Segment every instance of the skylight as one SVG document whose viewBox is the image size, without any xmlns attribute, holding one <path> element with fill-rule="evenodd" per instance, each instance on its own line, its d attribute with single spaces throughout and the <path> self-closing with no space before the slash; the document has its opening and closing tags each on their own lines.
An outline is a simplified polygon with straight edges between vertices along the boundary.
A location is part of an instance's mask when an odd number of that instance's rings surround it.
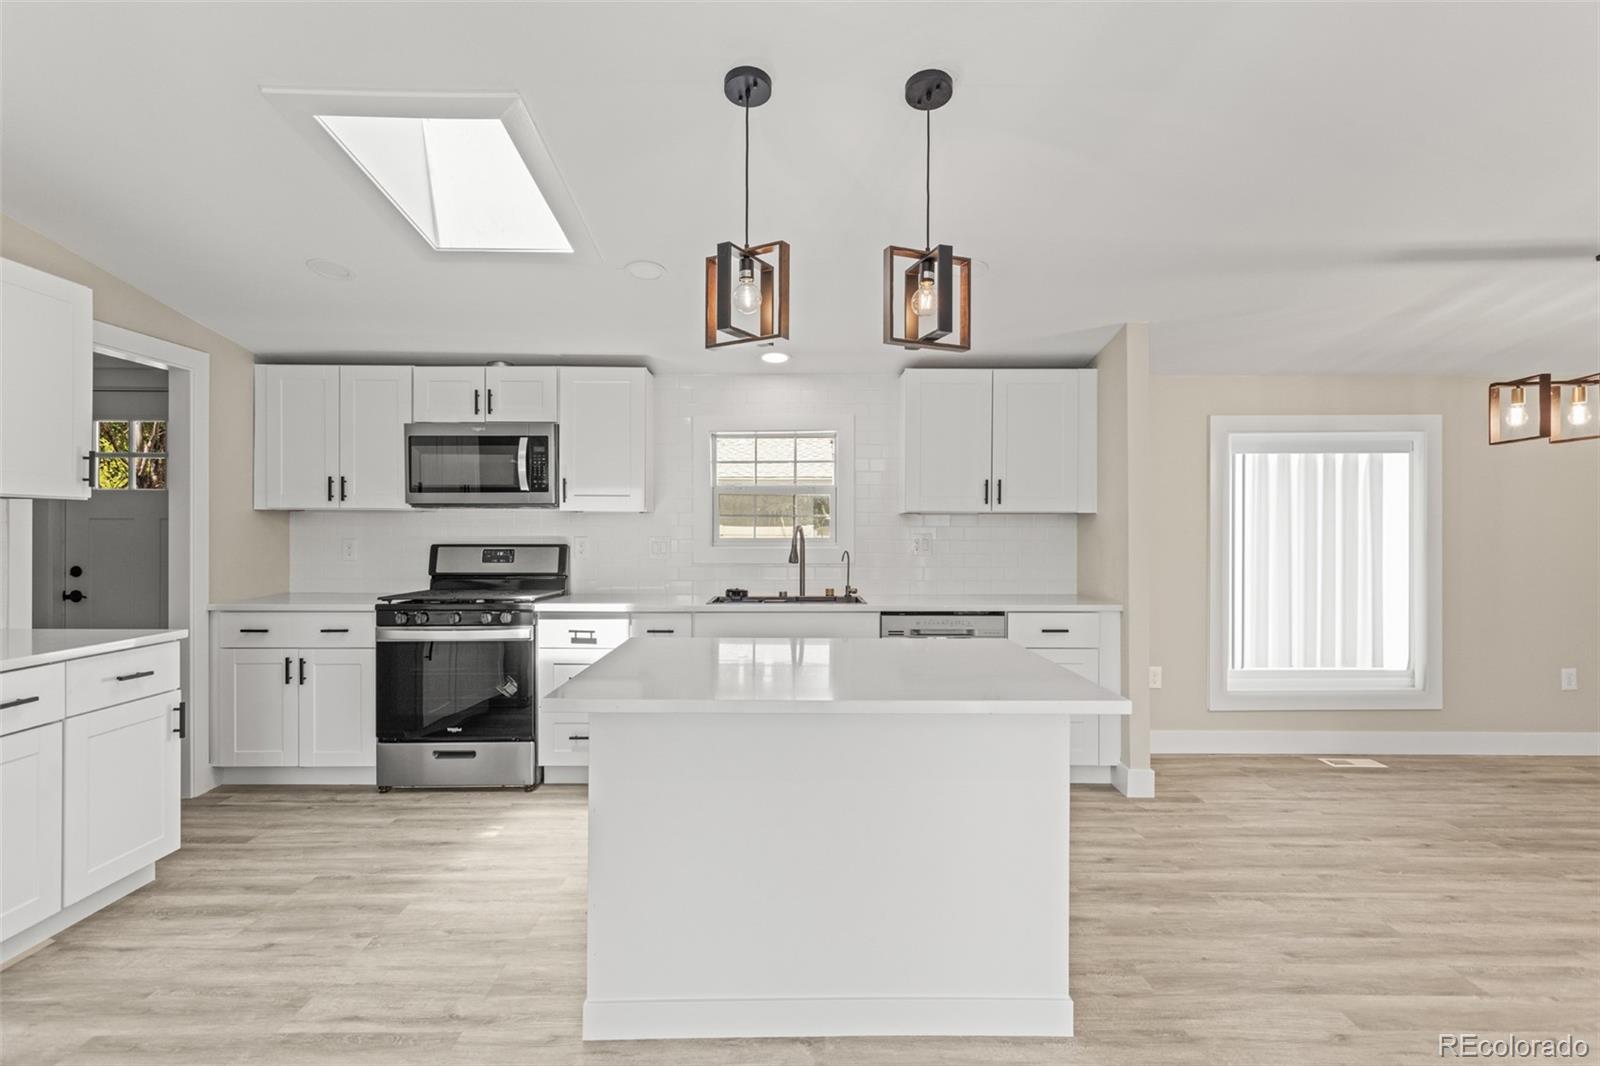
<svg viewBox="0 0 1600 1066">
<path fill-rule="evenodd" d="M 436 250 L 570 253 L 574 250 L 504 123 L 498 119 L 317 114 L 316 120 Z"/>
</svg>

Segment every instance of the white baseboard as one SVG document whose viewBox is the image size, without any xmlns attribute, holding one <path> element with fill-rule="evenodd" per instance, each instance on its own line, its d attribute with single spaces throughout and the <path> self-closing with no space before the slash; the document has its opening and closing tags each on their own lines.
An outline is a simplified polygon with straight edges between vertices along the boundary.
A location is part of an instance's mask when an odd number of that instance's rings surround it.
<svg viewBox="0 0 1600 1066">
<path fill-rule="evenodd" d="M 613 1000 L 586 999 L 583 1014 L 583 1040 L 686 1039 L 728 1037 L 951 1036 L 1069 1037 L 1073 1035 L 1073 1004 L 1069 996 L 1054 997 L 804 997 Z"/>
<path fill-rule="evenodd" d="M 1155 780 L 1153 768 L 1134 769 L 1120 763 L 1111 768 L 1111 782 L 1118 791 L 1128 798 L 1155 798 Z"/>
<path fill-rule="evenodd" d="M 10 962 L 80 921 L 155 880 L 155 865 L 152 863 L 96 891 L 30 927 L 7 938 L 0 945 L 0 962 Z"/>
<path fill-rule="evenodd" d="M 1155 754 L 1442 755 L 1600 756 L 1600 732 L 1467 732 L 1354 730 L 1152 730 L 1151 751 Z"/>
<path fill-rule="evenodd" d="M 376 767 L 217 767 L 215 771 L 218 785 L 290 785 L 313 786 L 338 785 L 361 785 L 376 786 Z"/>
</svg>

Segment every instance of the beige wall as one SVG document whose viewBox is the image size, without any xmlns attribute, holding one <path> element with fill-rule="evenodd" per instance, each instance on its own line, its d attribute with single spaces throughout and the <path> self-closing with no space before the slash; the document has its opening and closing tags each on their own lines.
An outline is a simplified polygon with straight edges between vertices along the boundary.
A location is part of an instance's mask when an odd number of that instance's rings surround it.
<svg viewBox="0 0 1600 1066">
<path fill-rule="evenodd" d="M 1149 437 L 1148 420 L 1149 364 L 1148 327 L 1142 323 L 1126 324 L 1097 356 L 1098 512 L 1078 519 L 1078 589 L 1081 594 L 1122 603 L 1122 690 L 1133 702 L 1132 714 L 1123 722 L 1123 764 L 1132 769 L 1149 769 L 1151 725 L 1148 680 L 1150 622 L 1148 552 L 1150 517 L 1147 508 L 1149 485 Z"/>
<path fill-rule="evenodd" d="M 1392 730 L 1556 732 L 1600 730 L 1600 443 L 1487 445 L 1485 423 L 1486 383 L 1474 378 L 1152 376 L 1151 381 L 1152 486 L 1155 511 L 1149 555 L 1153 588 L 1150 662 L 1164 668 L 1164 688 L 1150 693 L 1154 730 Z M 1208 417 L 1215 414 L 1441 414 L 1444 419 L 1444 709 L 1439 711 L 1353 711 L 1211 712 L 1207 710 L 1208 556 Z M 1578 667 L 1580 691 L 1560 692 L 1558 669 Z"/>
<path fill-rule="evenodd" d="M 0 216 L 0 255 L 92 288 L 96 320 L 204 351 L 211 356 L 210 581 L 209 598 L 215 602 L 288 589 L 288 514 L 254 511 L 252 487 L 253 409 L 253 358 L 251 353 L 24 226 Z"/>
</svg>

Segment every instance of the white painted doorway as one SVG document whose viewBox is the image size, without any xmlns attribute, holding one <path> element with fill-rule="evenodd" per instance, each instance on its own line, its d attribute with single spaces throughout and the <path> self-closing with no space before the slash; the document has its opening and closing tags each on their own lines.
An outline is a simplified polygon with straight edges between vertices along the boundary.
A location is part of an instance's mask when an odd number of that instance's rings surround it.
<svg viewBox="0 0 1600 1066">
<path fill-rule="evenodd" d="M 88 501 L 37 501 L 34 510 L 34 624 L 36 628 L 166 628 L 169 620 L 168 501 L 167 480 L 168 372 L 163 368 L 142 366 L 108 355 L 95 355 L 93 415 L 97 454 L 90 466 L 92 492 Z"/>
</svg>

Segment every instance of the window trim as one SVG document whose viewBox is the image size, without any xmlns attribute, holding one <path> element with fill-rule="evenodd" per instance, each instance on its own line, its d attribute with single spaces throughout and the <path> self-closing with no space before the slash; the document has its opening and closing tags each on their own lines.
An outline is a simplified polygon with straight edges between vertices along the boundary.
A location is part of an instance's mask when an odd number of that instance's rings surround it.
<svg viewBox="0 0 1600 1066">
<path fill-rule="evenodd" d="M 814 435 L 832 437 L 834 441 L 833 478 L 827 482 L 797 480 L 789 483 L 756 481 L 749 484 L 713 485 L 712 503 L 713 519 L 711 530 L 714 547 L 747 547 L 778 542 L 776 537 L 770 540 L 742 539 L 724 539 L 720 533 L 721 523 L 715 520 L 719 513 L 720 495 L 777 496 L 826 495 L 829 500 L 829 536 L 825 539 L 809 539 L 809 543 L 827 546 L 834 545 L 836 530 L 831 519 L 837 508 L 839 467 L 837 434 L 834 430 L 813 427 L 809 430 L 710 430 L 708 436 L 714 440 L 718 435 L 729 436 L 769 437 Z M 716 461 L 708 454 L 708 459 L 715 470 Z"/>
<path fill-rule="evenodd" d="M 1442 415 L 1250 415 L 1210 417 L 1209 487 L 1208 710 L 1215 711 L 1290 710 L 1435 710 L 1443 708 L 1443 672 Z M 1423 492 L 1412 496 L 1412 516 L 1420 531 L 1413 545 L 1413 598 L 1416 613 L 1413 632 L 1414 679 L 1403 687 L 1334 688 L 1323 683 L 1289 689 L 1271 689 L 1268 672 L 1261 672 L 1246 685 L 1230 685 L 1230 649 L 1232 569 L 1230 520 L 1233 508 L 1231 437 L 1252 434 L 1303 434 L 1327 438 L 1350 433 L 1376 433 L 1411 437 L 1415 443 L 1414 468 L 1424 480 Z"/>
<path fill-rule="evenodd" d="M 774 540 L 757 544 L 735 545 L 715 542 L 715 488 L 712 477 L 711 442 L 714 433 L 832 431 L 836 440 L 835 457 L 833 539 L 819 544 L 828 548 L 828 554 L 808 560 L 808 567 L 834 564 L 843 551 L 853 549 L 854 515 L 854 417 L 820 410 L 787 410 L 778 414 L 758 412 L 694 416 L 691 421 L 692 445 L 692 554 L 695 564 L 720 564 L 786 566 L 788 540 Z"/>
</svg>

